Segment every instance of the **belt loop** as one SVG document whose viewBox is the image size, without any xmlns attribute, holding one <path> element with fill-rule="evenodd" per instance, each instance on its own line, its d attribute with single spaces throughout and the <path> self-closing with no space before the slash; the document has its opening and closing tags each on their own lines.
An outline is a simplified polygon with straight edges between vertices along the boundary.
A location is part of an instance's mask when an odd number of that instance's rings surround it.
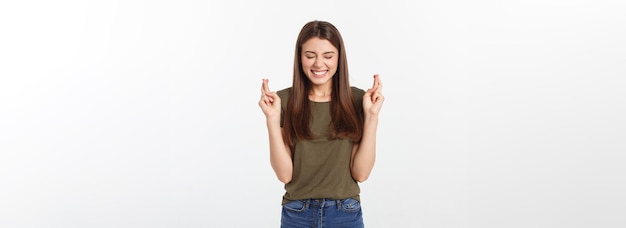
<svg viewBox="0 0 626 228">
<path fill-rule="evenodd" d="M 311 199 L 307 199 L 306 201 L 305 199 L 305 209 L 309 209 L 310 205 Z"/>
<path fill-rule="evenodd" d="M 341 206 L 341 200 L 336 200 L 337 209 L 339 209 L 337 210 L 341 209 L 342 204 Z"/>
</svg>

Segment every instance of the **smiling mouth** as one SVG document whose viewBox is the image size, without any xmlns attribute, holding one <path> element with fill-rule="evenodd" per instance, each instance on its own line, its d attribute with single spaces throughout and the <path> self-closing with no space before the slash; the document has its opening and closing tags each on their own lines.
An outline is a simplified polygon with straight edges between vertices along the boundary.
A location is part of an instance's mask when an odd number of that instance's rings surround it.
<svg viewBox="0 0 626 228">
<path fill-rule="evenodd" d="M 316 76 L 322 76 L 327 75 L 325 74 L 329 71 L 327 70 L 321 71 L 317 71 L 311 70 L 312 73 Z"/>
</svg>

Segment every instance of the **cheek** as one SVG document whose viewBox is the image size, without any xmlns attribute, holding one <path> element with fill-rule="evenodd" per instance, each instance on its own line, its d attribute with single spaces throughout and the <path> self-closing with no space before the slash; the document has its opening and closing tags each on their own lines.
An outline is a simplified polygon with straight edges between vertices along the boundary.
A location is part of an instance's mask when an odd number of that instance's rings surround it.
<svg viewBox="0 0 626 228">
<path fill-rule="evenodd" d="M 338 65 L 338 60 L 336 59 L 331 59 L 331 60 L 327 62 L 327 66 L 329 66 L 331 68 L 336 69 Z"/>
<path fill-rule="evenodd" d="M 303 68 L 308 68 L 313 64 L 313 60 L 308 59 L 304 58 L 303 59 L 302 57 L 301 62 Z"/>
</svg>

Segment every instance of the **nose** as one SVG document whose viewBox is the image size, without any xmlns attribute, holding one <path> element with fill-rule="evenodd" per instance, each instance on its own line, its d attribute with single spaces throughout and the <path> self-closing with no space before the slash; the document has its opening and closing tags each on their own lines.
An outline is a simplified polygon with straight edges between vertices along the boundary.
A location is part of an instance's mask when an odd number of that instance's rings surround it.
<svg viewBox="0 0 626 228">
<path fill-rule="evenodd" d="M 313 67 L 318 68 L 319 68 L 323 67 L 323 63 L 321 59 L 322 58 L 316 58 L 314 62 Z"/>
</svg>

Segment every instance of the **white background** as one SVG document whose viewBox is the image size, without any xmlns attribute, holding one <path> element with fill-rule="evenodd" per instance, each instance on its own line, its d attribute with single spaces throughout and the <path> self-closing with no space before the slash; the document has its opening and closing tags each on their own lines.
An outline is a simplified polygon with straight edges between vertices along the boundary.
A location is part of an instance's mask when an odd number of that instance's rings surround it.
<svg viewBox="0 0 626 228">
<path fill-rule="evenodd" d="M 369 180 L 360 186 L 366 227 L 626 227 L 626 78 L 626 4 L 621 1 L 538 0 L 522 1 L 380 1 L 375 3 L 327 1 L 65 1 L 2 1 L 0 11 L 0 227 L 279 227 L 282 188 L 270 167 L 265 119 L 257 104 L 262 78 L 270 78 L 270 88 L 276 90 L 291 86 L 294 46 L 298 31 L 308 21 L 317 19 L 331 22 L 341 30 L 347 49 L 352 85 L 367 89 L 375 73 L 381 74 L 386 99 L 379 125 L 377 163 Z"/>
</svg>

